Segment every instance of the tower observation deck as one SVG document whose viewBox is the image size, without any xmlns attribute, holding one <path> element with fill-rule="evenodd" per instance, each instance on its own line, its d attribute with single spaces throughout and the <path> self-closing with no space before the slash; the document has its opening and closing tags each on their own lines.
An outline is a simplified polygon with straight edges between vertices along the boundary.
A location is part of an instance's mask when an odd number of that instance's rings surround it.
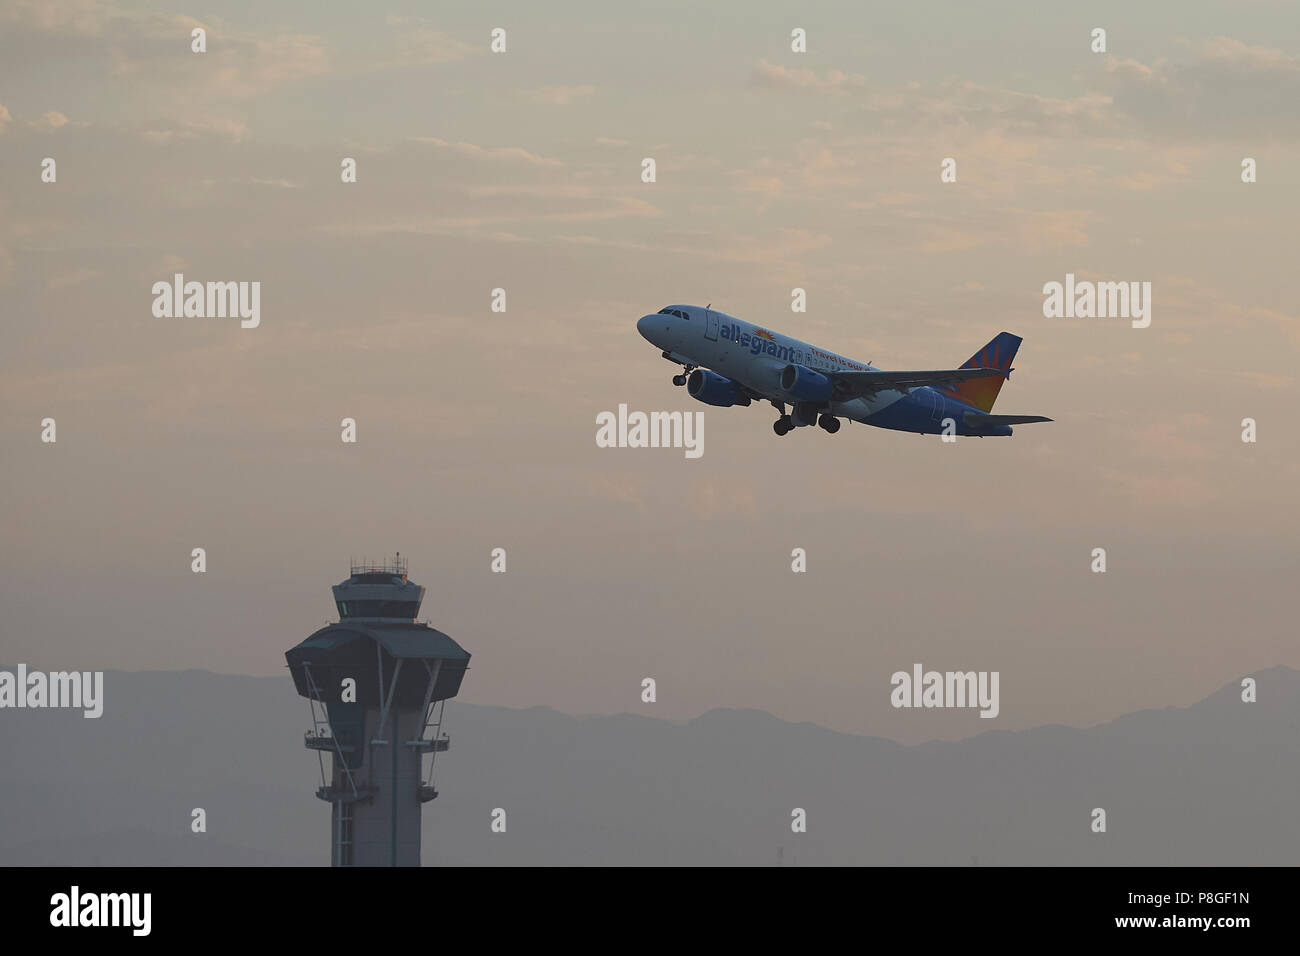
<svg viewBox="0 0 1300 956">
<path fill-rule="evenodd" d="M 285 654 L 298 694 L 309 699 L 313 728 L 305 736 L 305 746 L 319 753 L 322 783 L 316 796 L 332 804 L 331 864 L 335 866 L 420 866 L 420 807 L 437 796 L 432 782 L 436 757 L 450 746 L 441 724 L 446 700 L 457 695 L 471 655 L 446 634 L 416 620 L 426 589 L 408 580 L 406 561 L 399 556 L 382 564 L 352 563 L 350 577 L 332 589 L 340 620 L 313 633 Z"/>
</svg>

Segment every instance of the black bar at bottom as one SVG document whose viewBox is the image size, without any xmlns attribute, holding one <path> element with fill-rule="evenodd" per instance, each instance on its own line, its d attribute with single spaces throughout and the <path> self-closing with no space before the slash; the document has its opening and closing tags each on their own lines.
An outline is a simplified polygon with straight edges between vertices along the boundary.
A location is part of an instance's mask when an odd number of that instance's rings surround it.
<svg viewBox="0 0 1300 956">
<path fill-rule="evenodd" d="M 616 945 L 724 938 L 731 944 L 751 937 L 768 947 L 788 931 L 816 949 L 839 937 L 865 942 L 901 935 L 922 945 L 945 940 L 992 942 L 1103 936 L 1181 942 L 1199 938 L 1227 942 L 1258 930 L 1281 932 L 1289 921 L 1282 908 L 1291 900 L 1294 871 L 1282 868 L 974 868 L 772 869 L 427 869 L 371 870 L 310 869 L 10 868 L 0 912 L 7 939 L 76 934 L 78 945 L 152 940 L 304 945 L 364 944 L 368 952 L 402 945 L 391 934 L 396 914 L 416 939 L 496 942 L 513 933 L 532 945 Z"/>
</svg>

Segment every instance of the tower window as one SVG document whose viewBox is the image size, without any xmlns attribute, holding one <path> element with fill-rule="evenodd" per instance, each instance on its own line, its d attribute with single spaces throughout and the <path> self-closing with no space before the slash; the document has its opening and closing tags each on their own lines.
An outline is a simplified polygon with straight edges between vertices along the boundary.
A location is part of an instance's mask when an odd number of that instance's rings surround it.
<svg viewBox="0 0 1300 956">
<path fill-rule="evenodd" d="M 414 619 L 418 611 L 419 603 L 410 601 L 373 600 L 336 601 L 340 618 L 359 617 L 375 618 L 380 617 Z"/>
</svg>

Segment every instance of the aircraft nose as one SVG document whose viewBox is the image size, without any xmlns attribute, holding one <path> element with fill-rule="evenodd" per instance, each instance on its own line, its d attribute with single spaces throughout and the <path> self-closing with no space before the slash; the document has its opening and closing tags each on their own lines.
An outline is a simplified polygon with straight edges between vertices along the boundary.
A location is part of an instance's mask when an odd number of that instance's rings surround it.
<svg viewBox="0 0 1300 956">
<path fill-rule="evenodd" d="M 656 321 L 663 319 L 663 316 L 652 314 L 647 314 L 638 320 L 637 325 L 637 329 L 640 334 L 649 341 L 654 342 L 652 336 L 655 330 Z"/>
</svg>

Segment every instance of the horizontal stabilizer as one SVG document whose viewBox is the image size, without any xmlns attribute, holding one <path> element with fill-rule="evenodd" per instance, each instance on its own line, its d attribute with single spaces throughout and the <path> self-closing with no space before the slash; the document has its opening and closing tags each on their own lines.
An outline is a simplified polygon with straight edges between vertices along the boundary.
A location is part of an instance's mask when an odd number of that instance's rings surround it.
<svg viewBox="0 0 1300 956">
<path fill-rule="evenodd" d="M 964 422 L 970 427 L 975 428 L 1004 425 L 1012 425 L 1052 421 L 1052 419 L 1042 416 L 1016 415 L 1001 415 L 985 414 L 968 411 L 963 414 Z"/>
</svg>

